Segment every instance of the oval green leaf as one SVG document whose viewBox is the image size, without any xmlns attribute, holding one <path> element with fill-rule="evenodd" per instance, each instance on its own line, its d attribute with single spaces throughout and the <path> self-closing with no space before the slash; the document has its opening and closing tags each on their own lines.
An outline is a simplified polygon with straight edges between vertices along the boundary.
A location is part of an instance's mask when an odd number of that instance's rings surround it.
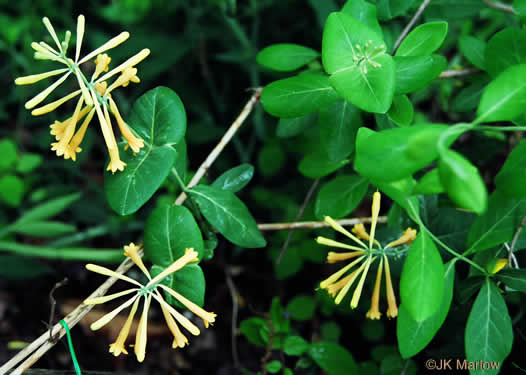
<svg viewBox="0 0 526 375">
<path fill-rule="evenodd" d="M 318 366 L 330 375 L 341 375 L 358 374 L 358 369 L 356 363 L 351 354 L 343 347 L 335 343 L 321 341 L 323 342 L 312 343 L 308 351 L 308 354 Z"/>
<path fill-rule="evenodd" d="M 227 171 L 220 175 L 211 185 L 222 190 L 227 190 L 235 193 L 239 191 L 245 187 L 249 183 L 253 176 L 254 171 L 254 167 L 249 164 L 242 164 Z"/>
<path fill-rule="evenodd" d="M 315 216 L 321 220 L 326 216 L 330 216 L 334 218 L 343 218 L 352 212 L 359 204 L 365 195 L 369 184 L 367 179 L 356 175 L 343 175 L 337 177 L 323 185 L 317 196 L 315 204 Z"/>
<path fill-rule="evenodd" d="M 439 252 L 430 236 L 425 232 L 420 231 L 415 240 L 411 246 L 403 267 L 400 283 L 400 289 L 401 301 L 405 308 L 416 322 L 421 322 L 433 316 L 438 310 L 441 304 L 444 287 L 444 266 Z"/>
<path fill-rule="evenodd" d="M 526 63 L 526 30 L 509 27 L 495 34 L 488 42 L 485 51 L 485 67 L 487 71 L 492 77 L 496 77 L 500 73 L 512 66 Z"/>
<path fill-rule="evenodd" d="M 186 207 L 171 205 L 169 206 L 162 206 L 154 209 L 148 218 L 145 226 L 144 237 L 145 253 L 149 260 L 153 263 L 163 267 L 167 267 L 184 255 L 187 248 L 193 248 L 199 255 L 199 260 L 201 260 L 204 252 L 204 247 L 202 235 L 199 227 L 192 214 Z"/>
<path fill-rule="evenodd" d="M 242 201 L 229 191 L 222 190 L 212 186 L 199 185 L 192 188 L 189 192 L 195 200 L 205 218 L 213 226 L 231 242 L 239 246 L 249 248 L 257 248 L 266 246 L 266 242 L 260 232 L 254 219 Z"/>
<path fill-rule="evenodd" d="M 447 61 L 443 56 L 432 54 L 434 55 L 422 56 L 396 56 L 394 57 L 396 77 L 395 94 L 407 94 L 422 89 L 439 76 L 442 71 L 447 67 Z"/>
<path fill-rule="evenodd" d="M 406 95 L 398 95 L 393 98 L 393 102 L 387 114 L 390 119 L 399 126 L 403 127 L 411 125 L 412 120 L 413 122 L 414 111 L 412 103 Z"/>
<path fill-rule="evenodd" d="M 402 42 L 396 52 L 395 56 L 418 56 L 429 55 L 438 49 L 442 44 L 447 34 L 448 28 L 448 23 L 443 21 L 438 21 L 436 22 L 430 22 L 420 25 L 410 32 Z"/>
<path fill-rule="evenodd" d="M 313 49 L 296 44 L 275 44 L 264 48 L 256 56 L 257 63 L 269 69 L 285 72 L 296 70 L 309 63 L 318 57 L 319 53 Z"/>
<path fill-rule="evenodd" d="M 204 274 L 200 266 L 196 264 L 187 264 L 182 268 L 163 279 L 161 283 L 174 290 L 183 296 L 201 307 L 204 305 L 205 290 L 206 284 Z M 187 309 L 187 307 L 165 291 L 165 296 L 168 302 L 173 305 L 180 308 Z M 151 269 L 152 278 L 154 277 L 163 271 L 165 267 L 157 265 L 153 265 Z"/>
</svg>

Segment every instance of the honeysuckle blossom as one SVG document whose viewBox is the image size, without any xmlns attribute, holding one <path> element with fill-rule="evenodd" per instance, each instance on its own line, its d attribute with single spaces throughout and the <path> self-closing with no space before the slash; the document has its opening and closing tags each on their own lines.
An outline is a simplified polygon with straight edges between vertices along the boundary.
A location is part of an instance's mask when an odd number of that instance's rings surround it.
<svg viewBox="0 0 526 375">
<path fill-rule="evenodd" d="M 188 344 L 188 340 L 182 333 L 177 324 L 178 323 L 195 336 L 200 334 L 199 328 L 169 304 L 165 300 L 160 292 L 161 289 L 172 296 L 203 321 L 206 328 L 215 321 L 216 314 L 206 311 L 174 290 L 160 283 L 164 278 L 181 269 L 187 264 L 198 261 L 198 253 L 192 249 L 187 249 L 185 254 L 160 273 L 153 278 L 144 264 L 139 253 L 141 247 L 131 243 L 124 247 L 124 254 L 132 260 L 141 270 L 149 281 L 144 285 L 129 277 L 115 272 L 107 268 L 93 264 L 87 264 L 86 269 L 103 275 L 115 277 L 131 284 L 135 287 L 120 292 L 105 296 L 86 299 L 84 303 L 90 305 L 100 304 L 127 295 L 133 295 L 128 300 L 92 324 L 90 328 L 94 330 L 100 329 L 126 308 L 132 306 L 128 317 L 115 342 L 111 344 L 109 350 L 113 355 L 128 354 L 125 344 L 141 300 L 141 298 L 144 302 L 137 330 L 134 351 L 139 362 L 144 360 L 146 353 L 148 312 L 153 298 L 159 303 L 167 324 L 174 337 L 172 348 L 181 348 Z"/>
<path fill-rule="evenodd" d="M 144 146 L 143 140 L 137 137 L 121 117 L 116 104 L 111 96 L 111 92 L 120 87 L 125 87 L 131 82 L 136 83 L 140 82 L 135 66 L 150 54 L 149 49 L 144 49 L 121 64 L 108 72 L 111 59 L 105 52 L 117 46 L 129 38 L 129 32 L 123 32 L 82 58 L 80 56 L 85 27 L 85 20 L 83 15 L 79 15 L 77 22 L 75 59 L 67 58 L 67 50 L 70 42 L 71 32 L 67 31 L 64 39 L 61 43 L 51 23 L 47 17 L 43 17 L 43 22 L 57 47 L 50 47 L 46 42 L 34 42 L 30 45 L 35 51 L 34 55 L 35 59 L 49 60 L 56 61 L 66 67 L 46 72 L 17 78 L 14 83 L 21 85 L 33 84 L 49 77 L 60 76 L 57 80 L 40 93 L 25 103 L 26 110 L 32 109 L 32 115 L 37 116 L 49 113 L 73 98 L 78 98 L 74 114 L 63 122 L 57 121 L 50 126 L 51 130 L 57 141 L 51 144 L 51 148 L 57 155 L 75 161 L 77 153 L 81 152 L 80 144 L 93 117 L 96 112 L 110 158 L 110 162 L 106 169 L 113 173 L 118 170 L 122 171 L 126 164 L 121 161 L 109 114 L 112 113 L 116 120 L 121 133 L 135 154 Z M 45 105 L 35 108 L 43 101 L 70 76 L 74 76 L 80 88 L 63 97 Z M 95 69 L 89 81 L 81 69 L 81 65 L 94 59 Z M 107 80 L 118 74 L 116 79 L 108 86 Z M 78 129 L 79 120 L 86 117 Z"/>
<path fill-rule="evenodd" d="M 371 319 L 380 319 L 381 313 L 379 308 L 380 292 L 383 271 L 385 271 L 387 304 L 388 306 L 386 314 L 389 319 L 398 316 L 398 308 L 392 282 L 388 258 L 393 252 L 388 250 L 404 244 L 409 244 L 416 238 L 416 230 L 408 228 L 399 239 L 393 241 L 382 247 L 381 243 L 375 239 L 375 234 L 380 208 L 381 193 L 375 192 L 373 196 L 371 223 L 369 234 L 363 224 L 356 224 L 350 233 L 329 216 L 325 217 L 325 221 L 335 230 L 352 240 L 357 245 L 351 245 L 319 236 L 316 240 L 319 244 L 353 251 L 346 252 L 328 252 L 327 263 L 333 263 L 355 259 L 320 283 L 320 287 L 327 290 L 330 296 L 335 297 L 335 303 L 339 305 L 357 279 L 359 280 L 352 296 L 350 305 L 353 309 L 357 307 L 369 269 L 374 262 L 379 259 L 377 274 L 371 301 L 371 306 L 365 317 Z M 362 240 L 368 241 L 366 245 Z"/>
</svg>

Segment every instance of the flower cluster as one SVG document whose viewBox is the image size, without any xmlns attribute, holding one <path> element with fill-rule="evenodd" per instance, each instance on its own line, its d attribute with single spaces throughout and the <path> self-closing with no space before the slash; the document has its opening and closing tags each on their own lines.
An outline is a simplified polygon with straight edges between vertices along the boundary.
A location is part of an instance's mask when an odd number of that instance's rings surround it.
<svg viewBox="0 0 526 375">
<path fill-rule="evenodd" d="M 144 145 L 143 140 L 137 137 L 123 120 L 111 95 L 112 91 L 120 87 L 126 87 L 130 82 L 139 83 L 136 65 L 149 55 L 149 49 L 143 49 L 137 54 L 108 72 L 111 58 L 104 52 L 117 46 L 129 38 L 129 32 L 123 32 L 80 59 L 80 54 L 85 28 L 85 20 L 83 15 L 79 15 L 77 22 L 76 47 L 74 60 L 66 56 L 72 32 L 66 31 L 64 40 L 61 42 L 48 18 L 44 17 L 43 22 L 56 45 L 56 49 L 44 42 L 34 42 L 30 45 L 35 50 L 34 57 L 38 59 L 56 61 L 66 67 L 47 72 L 18 78 L 14 81 L 18 85 L 32 84 L 50 77 L 61 75 L 53 84 L 25 103 L 26 109 L 32 109 L 32 115 L 37 116 L 51 112 L 69 100 L 79 97 L 73 115 L 64 121 L 57 121 L 51 126 L 51 133 L 56 139 L 51 148 L 59 156 L 75 161 L 77 153 L 82 151 L 80 146 L 89 124 L 96 112 L 110 157 L 110 162 L 107 169 L 112 171 L 123 170 L 126 164 L 121 161 L 109 114 L 112 113 L 124 138 L 133 152 L 138 152 Z M 67 95 L 48 104 L 34 108 L 42 102 L 59 86 L 70 76 L 75 77 L 80 88 Z M 86 78 L 80 67 L 94 58 L 95 68 L 90 80 Z M 120 73 L 120 74 L 109 86 L 107 80 Z M 84 117 L 84 121 L 77 130 L 77 126 Z"/>
<path fill-rule="evenodd" d="M 416 230 L 408 228 L 399 239 L 389 243 L 384 248 L 375 238 L 375 231 L 379 213 L 381 196 L 379 192 L 375 192 L 373 196 L 371 224 L 370 232 L 368 234 L 363 224 L 356 224 L 352 231 L 354 235 L 345 229 L 330 217 L 325 217 L 325 221 L 334 229 L 354 241 L 358 246 L 350 245 L 319 236 L 316 240 L 319 244 L 346 249 L 353 251 L 343 253 L 329 252 L 327 258 L 328 264 L 357 258 L 325 280 L 321 282 L 320 287 L 328 292 L 335 300 L 336 305 L 340 303 L 356 280 L 360 277 L 358 284 L 353 294 L 350 305 L 353 309 L 357 307 L 362 291 L 364 283 L 370 267 L 376 260 L 380 259 L 370 307 L 365 317 L 372 319 L 380 319 L 381 315 L 379 308 L 380 290 L 383 270 L 385 269 L 386 289 L 388 308 L 386 314 L 389 319 L 398 316 L 398 308 L 391 278 L 388 256 L 392 254 L 389 249 L 405 244 L 409 244 L 416 238 Z M 354 271 L 346 275 L 352 268 L 360 264 Z M 362 240 L 368 241 L 367 245 Z"/>
<path fill-rule="evenodd" d="M 111 344 L 109 350 L 113 355 L 128 354 L 125 343 L 130 331 L 140 300 L 144 298 L 144 303 L 141 316 L 137 330 L 134 351 L 139 362 L 143 361 L 146 353 L 147 333 L 147 319 L 152 297 L 159 303 L 168 326 L 174 337 L 172 348 L 181 348 L 188 344 L 188 339 L 181 333 L 176 321 L 192 334 L 197 335 L 201 334 L 199 328 L 165 301 L 159 289 L 163 290 L 172 296 L 197 316 L 202 319 L 206 328 L 215 321 L 216 314 L 207 312 L 174 290 L 160 283 L 164 278 L 181 269 L 187 264 L 198 261 L 198 253 L 192 249 L 187 249 L 185 254 L 156 276 L 153 279 L 144 264 L 139 253 L 141 247 L 132 243 L 124 248 L 124 254 L 134 262 L 148 278 L 148 282 L 144 285 L 129 277 L 115 272 L 107 268 L 93 264 L 87 264 L 86 269 L 104 275 L 114 277 L 128 282 L 136 286 L 118 293 L 100 297 L 90 298 L 83 302 L 89 305 L 101 304 L 125 295 L 133 294 L 131 298 L 112 311 L 102 317 L 91 325 L 91 330 L 98 330 L 104 326 L 123 310 L 131 305 L 131 311 L 115 342 Z"/>
</svg>

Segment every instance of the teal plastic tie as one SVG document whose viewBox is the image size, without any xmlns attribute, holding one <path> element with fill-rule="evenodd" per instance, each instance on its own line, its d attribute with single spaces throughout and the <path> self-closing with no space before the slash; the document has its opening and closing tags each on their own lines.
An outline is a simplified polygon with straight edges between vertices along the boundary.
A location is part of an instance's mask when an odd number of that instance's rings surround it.
<svg viewBox="0 0 526 375">
<path fill-rule="evenodd" d="M 60 320 L 60 322 L 59 322 L 64 328 L 66 332 L 69 350 L 71 355 L 72 361 L 74 365 L 75 371 L 77 375 L 81 375 L 81 371 L 77 360 L 73 346 L 73 345 L 69 328 L 67 324 L 64 320 Z"/>
</svg>

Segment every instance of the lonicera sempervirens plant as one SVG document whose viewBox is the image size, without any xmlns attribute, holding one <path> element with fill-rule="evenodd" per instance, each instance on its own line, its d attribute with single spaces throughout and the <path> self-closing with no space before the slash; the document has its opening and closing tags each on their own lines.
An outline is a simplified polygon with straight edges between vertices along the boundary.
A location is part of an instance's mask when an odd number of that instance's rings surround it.
<svg viewBox="0 0 526 375">
<path fill-rule="evenodd" d="M 350 245 L 319 236 L 316 240 L 319 244 L 334 247 L 348 249 L 354 251 L 341 253 L 329 252 L 327 258 L 327 263 L 334 263 L 351 259 L 356 259 L 320 283 L 320 287 L 327 290 L 330 295 L 335 298 L 335 303 L 339 305 L 356 280 L 361 277 L 353 294 L 350 305 L 353 309 L 357 307 L 370 266 L 379 258 L 379 263 L 376 280 L 371 301 L 371 306 L 365 317 L 371 319 L 380 319 L 379 302 L 382 272 L 385 268 L 387 302 L 388 306 L 386 314 L 389 319 L 398 316 L 398 308 L 391 278 L 388 258 L 397 254 L 395 247 L 405 244 L 410 244 L 416 237 L 416 230 L 410 228 L 406 229 L 400 238 L 383 246 L 375 237 L 375 231 L 379 213 L 381 196 L 380 192 L 375 192 L 373 197 L 370 233 L 367 233 L 363 224 L 356 224 L 352 230 L 355 235 L 349 232 L 330 217 L 325 217 L 325 221 L 334 229 L 354 241 L 358 246 Z M 346 275 L 352 268 L 359 264 L 358 268 Z M 369 242 L 365 244 L 362 239 Z"/>
<path fill-rule="evenodd" d="M 142 248 L 131 243 L 124 247 L 124 254 L 132 260 L 141 270 L 149 281 L 144 285 L 129 277 L 115 272 L 104 267 L 93 264 L 87 264 L 86 269 L 104 275 L 114 277 L 129 282 L 137 287 L 113 294 L 105 296 L 86 299 L 84 303 L 90 305 L 101 304 L 125 295 L 133 294 L 130 299 L 99 319 L 91 325 L 91 330 L 98 330 L 112 320 L 117 314 L 131 305 L 131 311 L 115 342 L 111 344 L 109 350 L 113 355 L 128 354 L 125 343 L 131 328 L 135 314 L 141 299 L 144 299 L 143 308 L 137 330 L 134 351 L 139 362 L 143 361 L 146 353 L 148 312 L 152 298 L 156 300 L 160 306 L 168 326 L 174 337 L 172 348 L 181 348 L 188 344 L 188 339 L 181 333 L 176 321 L 192 334 L 197 335 L 201 334 L 199 328 L 165 301 L 160 292 L 160 288 L 172 296 L 202 320 L 206 328 L 215 321 L 216 314 L 206 311 L 172 289 L 160 283 L 164 278 L 181 269 L 187 264 L 198 261 L 198 253 L 192 249 L 187 249 L 185 254 L 156 276 L 152 277 L 142 261 L 139 251 Z"/>
<path fill-rule="evenodd" d="M 57 121 L 51 126 L 51 134 L 55 136 L 57 142 L 51 143 L 52 149 L 58 156 L 62 156 L 66 159 L 76 160 L 76 153 L 81 152 L 80 146 L 89 124 L 96 112 L 110 157 L 110 162 L 107 169 L 112 171 L 123 170 L 126 164 L 120 160 L 119 152 L 113 131 L 109 114 L 111 112 L 115 118 L 122 134 L 133 152 L 138 152 L 144 145 L 143 140 L 137 137 L 123 120 L 115 103 L 110 93 L 117 88 L 127 86 L 130 82 L 139 83 L 136 65 L 149 55 L 149 49 L 144 49 L 123 63 L 108 72 L 108 67 L 112 59 L 104 52 L 117 46 L 129 38 L 129 32 L 123 32 L 80 59 L 80 54 L 85 26 L 84 15 L 79 15 L 77 23 L 77 35 L 75 57 L 74 61 L 66 56 L 72 32 L 66 31 L 64 40 L 60 42 L 58 37 L 48 18 L 44 17 L 43 22 L 50 34 L 56 45 L 56 49 L 43 42 L 34 42 L 30 45 L 35 51 L 35 59 L 56 61 L 66 67 L 47 72 L 18 78 L 14 81 L 18 85 L 32 84 L 49 77 L 63 75 L 47 88 L 25 103 L 26 109 L 32 109 L 32 115 L 38 116 L 52 111 L 71 99 L 78 97 L 77 103 L 73 115 L 62 122 Z M 80 88 L 61 98 L 43 106 L 33 109 L 43 101 L 70 76 L 74 76 Z M 89 81 L 81 69 L 81 65 L 94 59 L 95 69 Z M 121 74 L 108 86 L 107 80 L 118 74 Z M 77 130 L 77 125 L 84 117 L 84 121 Z"/>
</svg>

